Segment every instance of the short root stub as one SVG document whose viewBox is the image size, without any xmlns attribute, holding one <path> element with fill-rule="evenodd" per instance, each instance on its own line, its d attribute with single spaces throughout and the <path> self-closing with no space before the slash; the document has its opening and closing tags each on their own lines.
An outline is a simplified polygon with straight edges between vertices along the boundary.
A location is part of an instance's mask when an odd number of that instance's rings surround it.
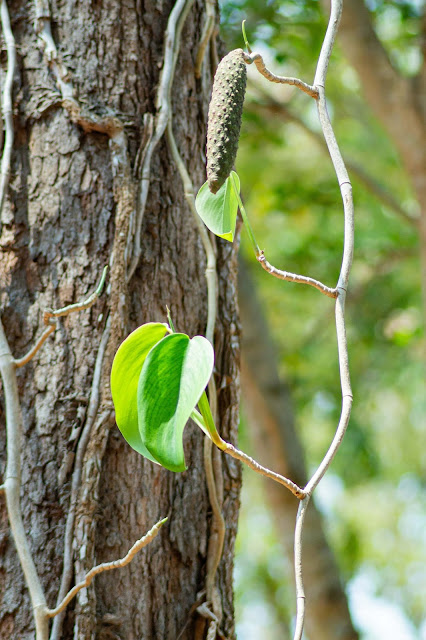
<svg viewBox="0 0 426 640">
<path fill-rule="evenodd" d="M 247 77 L 247 72 L 243 49 L 235 49 L 223 58 L 217 69 L 214 81 L 208 116 L 207 147 L 207 178 L 210 191 L 216 193 L 224 183 L 230 174 L 236 157 L 240 132 Z"/>
</svg>

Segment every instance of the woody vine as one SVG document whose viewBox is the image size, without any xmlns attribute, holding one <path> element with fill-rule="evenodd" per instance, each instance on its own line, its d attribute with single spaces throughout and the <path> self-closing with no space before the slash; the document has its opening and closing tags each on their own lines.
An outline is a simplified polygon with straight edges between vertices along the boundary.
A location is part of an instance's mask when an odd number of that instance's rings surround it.
<svg viewBox="0 0 426 640">
<path fill-rule="evenodd" d="M 304 519 L 311 496 L 337 453 L 348 424 L 352 405 L 344 315 L 345 300 L 353 252 L 354 221 L 351 184 L 335 138 L 326 105 L 325 83 L 329 61 L 341 15 L 343 0 L 332 0 L 330 18 L 312 86 L 296 78 L 277 76 L 267 69 L 260 55 L 252 52 L 244 34 L 247 52 L 237 49 L 223 59 L 217 70 L 209 113 L 209 127 L 207 139 L 207 181 L 197 194 L 175 143 L 170 105 L 170 91 L 181 28 L 192 3 L 180 0 L 171 14 L 169 25 L 172 36 L 168 61 L 164 66 L 157 97 L 158 114 L 143 161 L 142 173 L 148 170 L 153 149 L 164 133 L 181 178 L 186 196 L 207 255 L 208 319 L 205 336 L 190 337 L 176 331 L 170 314 L 167 323 L 146 323 L 130 334 L 117 350 L 111 373 L 111 387 L 118 428 L 131 447 L 153 462 L 177 473 L 186 469 L 182 439 L 184 428 L 190 417 L 206 435 L 204 456 L 209 495 L 218 536 L 208 551 L 206 586 L 207 606 L 211 608 L 208 637 L 215 638 L 220 629 L 221 614 L 216 595 L 216 573 L 223 547 L 224 524 L 212 469 L 212 446 L 241 461 L 257 472 L 281 484 L 299 500 L 294 547 L 297 610 L 294 640 L 301 640 L 305 615 L 305 597 L 303 585 L 302 538 Z M 342 411 L 334 438 L 323 460 L 305 487 L 300 487 L 291 480 L 261 465 L 221 437 L 216 426 L 216 390 L 213 376 L 214 358 L 213 340 L 216 312 L 216 284 L 214 251 L 204 224 L 217 236 L 233 242 L 238 209 L 241 214 L 257 260 L 264 270 L 278 279 L 312 286 L 335 302 L 336 328 L 342 395 Z M 259 72 L 271 82 L 293 85 L 316 101 L 319 119 L 342 194 L 344 217 L 344 246 L 341 272 L 335 288 L 328 286 L 311 277 L 287 272 L 271 265 L 257 244 L 240 196 L 240 180 L 233 167 L 237 151 L 246 80 L 246 67 L 254 63 Z M 47 310 L 44 317 L 46 329 L 34 347 L 23 358 L 14 359 L 0 323 L 0 365 L 7 410 L 8 465 L 1 490 L 5 493 L 11 528 L 33 605 L 37 640 L 47 640 L 50 617 L 56 619 L 50 637 L 54 640 L 60 637 L 63 612 L 72 598 L 100 572 L 125 566 L 139 550 L 156 536 L 166 519 L 161 519 L 148 533 L 137 541 L 124 558 L 94 567 L 80 583 L 69 589 L 70 576 L 65 571 L 56 608 L 48 608 L 23 527 L 19 504 L 21 431 L 22 427 L 15 370 L 30 361 L 56 327 L 58 318 L 88 308 L 102 292 L 106 276 L 105 269 L 97 290 L 84 301 L 55 311 Z M 1 0 L 1 19 L 8 55 L 8 71 L 2 101 L 5 136 L 0 185 L 0 211 L 7 186 L 13 137 L 11 114 L 11 97 L 15 52 L 6 2 Z M 123 168 L 120 179 L 127 181 L 124 133 L 116 121 L 95 122 L 87 120 L 70 93 L 63 69 L 54 62 L 53 66 L 72 120 L 82 126 L 107 133 L 111 137 L 112 149 Z M 140 215 L 134 235 L 133 258 L 123 271 L 128 280 L 139 260 Z M 197 57 L 198 73 L 212 30 L 210 11 L 202 36 Z M 53 49 L 50 30 L 40 25 L 46 41 Z M 140 195 L 142 205 L 147 199 L 143 190 Z M 105 334 L 105 345 L 109 336 L 109 324 Z M 67 529 L 72 531 L 73 519 Z"/>
</svg>

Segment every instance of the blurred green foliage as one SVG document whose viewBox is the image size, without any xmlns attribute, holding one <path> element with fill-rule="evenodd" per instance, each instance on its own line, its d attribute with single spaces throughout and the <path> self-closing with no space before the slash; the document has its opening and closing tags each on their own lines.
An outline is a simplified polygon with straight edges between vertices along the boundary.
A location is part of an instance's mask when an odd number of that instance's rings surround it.
<svg viewBox="0 0 426 640">
<path fill-rule="evenodd" d="M 347 304 L 347 326 L 352 381 L 355 401 L 348 434 L 331 470 L 342 481 L 342 497 L 327 508 L 327 527 L 345 579 L 349 580 L 366 565 L 377 573 L 376 591 L 401 607 L 416 626 L 424 622 L 426 607 L 426 578 L 419 568 L 426 565 L 426 503 L 424 495 L 426 462 L 425 433 L 426 404 L 418 238 L 416 228 L 376 196 L 354 173 L 352 176 L 356 213 L 356 246 Z M 251 68 L 237 166 L 248 213 L 259 243 L 269 261 L 278 268 L 308 275 L 334 287 L 340 270 L 343 230 L 341 198 L 333 168 L 323 146 L 306 131 L 320 132 L 313 100 L 291 87 L 270 84 Z M 313 289 L 276 280 L 257 267 L 243 232 L 243 251 L 252 257 L 253 271 L 280 357 L 281 372 L 293 389 L 298 428 L 303 440 L 310 469 L 315 469 L 333 437 L 341 407 L 333 303 Z M 326 24 L 317 0 L 284 0 L 262 3 L 252 0 L 222 1 L 222 34 L 229 49 L 243 46 L 241 23 L 244 18 L 251 49 L 261 52 L 274 73 L 297 76 L 311 83 Z M 392 196 L 409 215 L 419 214 L 409 181 L 394 147 L 362 96 L 362 83 L 337 45 L 331 59 L 326 89 L 335 131 L 344 157 L 357 164 Z M 376 29 L 394 65 L 404 74 L 414 75 L 422 62 L 419 37 L 422 1 L 368 1 Z M 283 113 L 269 109 L 271 100 L 283 106 Z"/>
</svg>

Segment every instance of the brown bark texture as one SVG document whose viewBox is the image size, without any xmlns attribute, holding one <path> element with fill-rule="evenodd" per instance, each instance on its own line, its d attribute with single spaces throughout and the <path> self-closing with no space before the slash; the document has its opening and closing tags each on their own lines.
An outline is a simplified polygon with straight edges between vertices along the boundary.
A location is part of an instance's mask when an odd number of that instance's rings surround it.
<svg viewBox="0 0 426 640">
<path fill-rule="evenodd" d="M 239 302 L 242 326 L 242 348 L 241 381 L 253 455 L 257 460 L 289 478 L 303 487 L 308 481 L 301 442 L 296 431 L 290 389 L 279 377 L 276 354 L 265 319 L 247 265 L 240 263 L 239 276 Z M 359 637 L 352 624 L 344 591 L 335 559 L 326 538 L 321 517 L 313 502 L 308 506 L 303 536 L 303 570 L 306 593 L 306 628 L 307 636 L 316 640 L 355 640 Z M 265 493 L 276 523 L 277 530 L 288 558 L 293 559 L 294 533 L 298 501 L 291 493 L 276 483 L 265 480 Z"/>
<path fill-rule="evenodd" d="M 25 525 L 49 606 L 55 606 L 63 562 L 64 532 L 70 497 L 70 486 L 78 442 L 85 424 L 95 362 L 106 321 L 110 316 L 111 333 L 103 364 L 99 406 L 84 460 L 74 536 L 74 579 L 79 579 L 95 564 L 120 558 L 161 516 L 170 518 L 156 539 L 125 568 L 102 574 L 69 605 L 62 634 L 63 640 L 176 638 L 189 639 L 206 624 L 191 609 L 205 586 L 206 560 L 211 514 L 203 463 L 203 434 L 191 423 L 184 432 L 187 472 L 175 475 L 145 460 L 128 447 L 115 426 L 108 385 L 112 357 L 122 339 L 132 330 L 146 321 L 166 321 L 166 304 L 170 307 L 177 330 L 193 335 L 205 332 L 207 299 L 204 250 L 184 197 L 182 183 L 163 138 L 152 156 L 150 187 L 141 232 L 142 255 L 128 287 L 119 267 L 120 236 L 135 214 L 139 184 L 134 166 L 138 149 L 146 133 L 144 114 L 155 114 L 155 96 L 163 59 L 166 26 L 173 2 L 142 0 L 99 2 L 55 0 L 51 3 L 53 36 L 66 63 L 80 104 L 95 117 L 110 115 L 124 124 L 132 174 L 119 177 L 111 161 L 111 139 L 105 133 L 87 130 L 72 121 L 59 96 L 55 81 L 37 42 L 32 5 L 22 0 L 11 0 L 9 10 L 18 53 L 14 87 L 15 141 L 8 194 L 3 212 L 0 242 L 0 300 L 5 331 L 15 357 L 21 357 L 43 331 L 43 309 L 58 308 L 85 298 L 94 289 L 114 247 L 115 254 L 106 293 L 88 310 L 66 317 L 36 356 L 18 375 L 24 422 L 22 504 Z M 172 94 L 173 119 L 176 141 L 196 188 L 204 181 L 204 152 L 207 108 L 212 78 L 208 54 L 199 81 L 194 77 L 194 62 L 204 17 L 204 3 L 196 1 L 184 26 Z M 235 442 L 238 410 L 239 327 L 236 306 L 236 247 L 218 240 L 217 247 L 219 289 L 215 371 L 219 406 L 219 427 L 222 437 Z M 0 497 L 0 639 L 30 640 L 34 635 L 29 599 L 9 529 L 4 501 Z M 227 638 L 234 638 L 232 582 L 233 552 L 239 502 L 240 466 L 229 457 L 223 461 L 225 545 L 217 579 L 224 613 L 221 628 Z M 4 401 L 0 405 L 0 479 L 5 467 Z"/>
</svg>

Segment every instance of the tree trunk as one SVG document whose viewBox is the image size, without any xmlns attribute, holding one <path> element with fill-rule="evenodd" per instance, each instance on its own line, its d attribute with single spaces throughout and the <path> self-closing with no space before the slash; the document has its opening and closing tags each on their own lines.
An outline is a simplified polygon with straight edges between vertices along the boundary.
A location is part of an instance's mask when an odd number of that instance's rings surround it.
<svg viewBox="0 0 426 640">
<path fill-rule="evenodd" d="M 141 207 L 139 166 L 145 162 L 151 114 L 156 115 L 155 97 L 163 63 L 166 25 L 174 3 L 165 0 L 158 2 L 52 2 L 52 32 L 61 56 L 71 73 L 63 79 L 73 84 L 74 95 L 65 100 L 33 27 L 34 17 L 27 2 L 12 0 L 8 6 L 19 57 L 14 85 L 15 111 L 15 140 L 9 192 L 3 209 L 0 264 L 2 322 L 14 356 L 21 357 L 43 331 L 43 309 L 59 308 L 87 297 L 95 289 L 104 265 L 111 264 L 107 293 L 90 309 L 66 317 L 31 362 L 18 371 L 24 426 L 22 458 L 22 509 L 26 531 L 49 606 L 55 605 L 63 567 L 64 539 L 73 474 L 83 433 L 91 433 L 82 464 L 82 486 L 78 494 L 74 532 L 73 582 L 79 580 L 95 564 L 119 558 L 161 517 L 169 517 L 157 538 L 126 567 L 101 575 L 68 606 L 62 639 L 101 639 L 204 638 L 206 623 L 192 605 L 203 600 L 211 517 L 203 461 L 203 434 L 190 424 L 184 434 L 188 472 L 172 474 L 137 455 L 123 440 L 114 423 L 108 380 L 113 354 L 129 332 L 146 321 L 165 321 L 168 304 L 177 330 L 191 334 L 204 333 L 207 318 L 206 261 L 199 235 L 184 197 L 181 181 L 163 137 L 152 154 L 149 188 L 140 237 L 142 251 L 139 260 L 128 241 Z M 200 80 L 195 80 L 194 62 L 204 18 L 203 3 L 196 2 L 184 24 L 172 93 L 172 109 L 176 142 L 196 187 L 204 181 L 204 151 L 207 105 L 212 78 L 207 54 Z M 220 432 L 224 438 L 235 441 L 238 410 L 238 334 L 235 245 L 217 241 L 219 311 L 215 337 Z M 0 637 L 21 640 L 35 638 L 29 599 L 1 500 Z M 228 639 L 234 637 L 232 582 L 233 551 L 239 503 L 240 466 L 230 458 L 223 461 L 225 547 L 217 578 L 223 615 L 221 629 Z M 98 386 L 93 376 L 102 336 L 106 347 Z M 6 446 L 2 405 L 0 474 L 4 474 Z M 130 254 L 136 256 L 136 270 L 126 285 Z"/>
</svg>

